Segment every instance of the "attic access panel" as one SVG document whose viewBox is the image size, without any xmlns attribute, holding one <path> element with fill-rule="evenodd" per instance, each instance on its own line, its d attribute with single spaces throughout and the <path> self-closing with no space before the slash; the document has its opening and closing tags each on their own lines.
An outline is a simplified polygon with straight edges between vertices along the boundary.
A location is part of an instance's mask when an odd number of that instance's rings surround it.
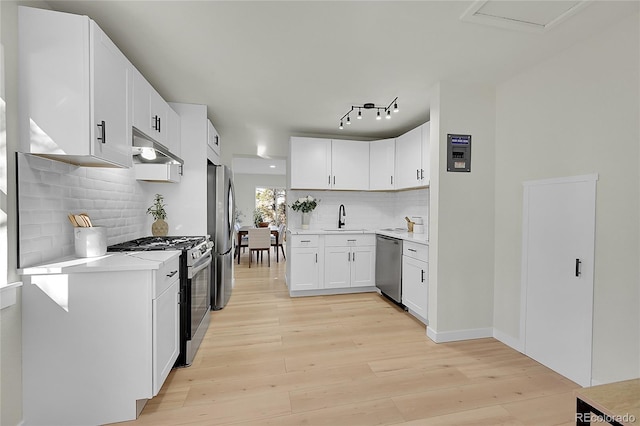
<svg viewBox="0 0 640 426">
<path fill-rule="evenodd" d="M 542 33 L 564 21 L 588 5 L 589 0 L 527 1 L 510 1 L 488 0 L 481 0 L 473 2 L 460 18 L 463 21 L 508 29 L 521 31 Z"/>
</svg>

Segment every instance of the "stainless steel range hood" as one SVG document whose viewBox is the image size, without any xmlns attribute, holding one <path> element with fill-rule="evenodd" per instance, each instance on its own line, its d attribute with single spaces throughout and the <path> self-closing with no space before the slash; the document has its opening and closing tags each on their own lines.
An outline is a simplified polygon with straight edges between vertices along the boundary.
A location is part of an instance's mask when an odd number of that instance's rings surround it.
<svg viewBox="0 0 640 426">
<path fill-rule="evenodd" d="M 148 138 L 134 128 L 133 130 L 132 153 L 141 163 L 161 164 L 172 163 L 178 163 L 183 166 L 184 161 L 179 157 L 172 153 L 163 145 L 155 141 Z M 148 154 L 155 155 L 155 159 L 146 154 Z"/>
</svg>

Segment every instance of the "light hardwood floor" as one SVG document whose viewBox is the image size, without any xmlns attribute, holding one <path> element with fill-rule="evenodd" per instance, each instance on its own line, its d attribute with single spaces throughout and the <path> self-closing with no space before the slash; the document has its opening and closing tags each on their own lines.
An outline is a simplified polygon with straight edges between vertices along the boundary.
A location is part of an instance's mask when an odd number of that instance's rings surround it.
<svg viewBox="0 0 640 426">
<path fill-rule="evenodd" d="M 289 298 L 285 282 L 285 262 L 249 266 L 245 254 L 239 267 L 236 263 L 234 292 L 226 308 L 212 313 L 209 330 L 192 366 L 173 370 L 159 394 L 149 402 L 137 420 L 120 424 L 147 425 L 237 425 L 245 426 L 280 425 L 286 426 L 309 425 L 353 426 L 384 425 L 574 425 L 574 390 L 579 386 L 494 339 L 435 344 L 426 337 L 424 325 L 376 293 L 298 298 Z"/>
</svg>

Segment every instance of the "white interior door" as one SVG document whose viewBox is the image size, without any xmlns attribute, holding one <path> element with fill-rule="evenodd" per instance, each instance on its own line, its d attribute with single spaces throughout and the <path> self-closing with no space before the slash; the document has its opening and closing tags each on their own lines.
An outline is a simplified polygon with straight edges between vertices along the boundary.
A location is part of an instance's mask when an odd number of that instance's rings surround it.
<svg viewBox="0 0 640 426">
<path fill-rule="evenodd" d="M 525 354 L 582 386 L 591 386 L 594 245 L 595 237 L 595 200 L 597 175 L 540 181 L 525 183 L 523 217 L 523 292 L 525 313 L 524 334 Z"/>
</svg>

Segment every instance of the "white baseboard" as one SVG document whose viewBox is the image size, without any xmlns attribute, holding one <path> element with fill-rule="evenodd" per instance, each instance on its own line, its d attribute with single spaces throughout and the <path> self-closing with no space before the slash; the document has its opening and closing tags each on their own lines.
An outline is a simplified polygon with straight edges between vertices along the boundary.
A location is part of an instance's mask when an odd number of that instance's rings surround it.
<svg viewBox="0 0 640 426">
<path fill-rule="evenodd" d="M 501 331 L 494 328 L 493 331 L 493 337 L 508 346 L 524 354 L 524 345 L 519 338 L 517 339 Z"/>
<path fill-rule="evenodd" d="M 493 337 L 493 328 L 489 327 L 485 328 L 461 330 L 438 332 L 427 326 L 427 336 L 436 343 L 441 343 L 465 340 L 469 340 L 489 337 Z"/>
<path fill-rule="evenodd" d="M 305 290 L 300 290 L 294 291 L 290 290 L 290 297 L 299 297 L 312 296 L 329 295 L 346 294 L 359 293 L 372 292 L 376 292 L 376 287 L 353 287 L 351 288 L 327 289 Z"/>
</svg>

